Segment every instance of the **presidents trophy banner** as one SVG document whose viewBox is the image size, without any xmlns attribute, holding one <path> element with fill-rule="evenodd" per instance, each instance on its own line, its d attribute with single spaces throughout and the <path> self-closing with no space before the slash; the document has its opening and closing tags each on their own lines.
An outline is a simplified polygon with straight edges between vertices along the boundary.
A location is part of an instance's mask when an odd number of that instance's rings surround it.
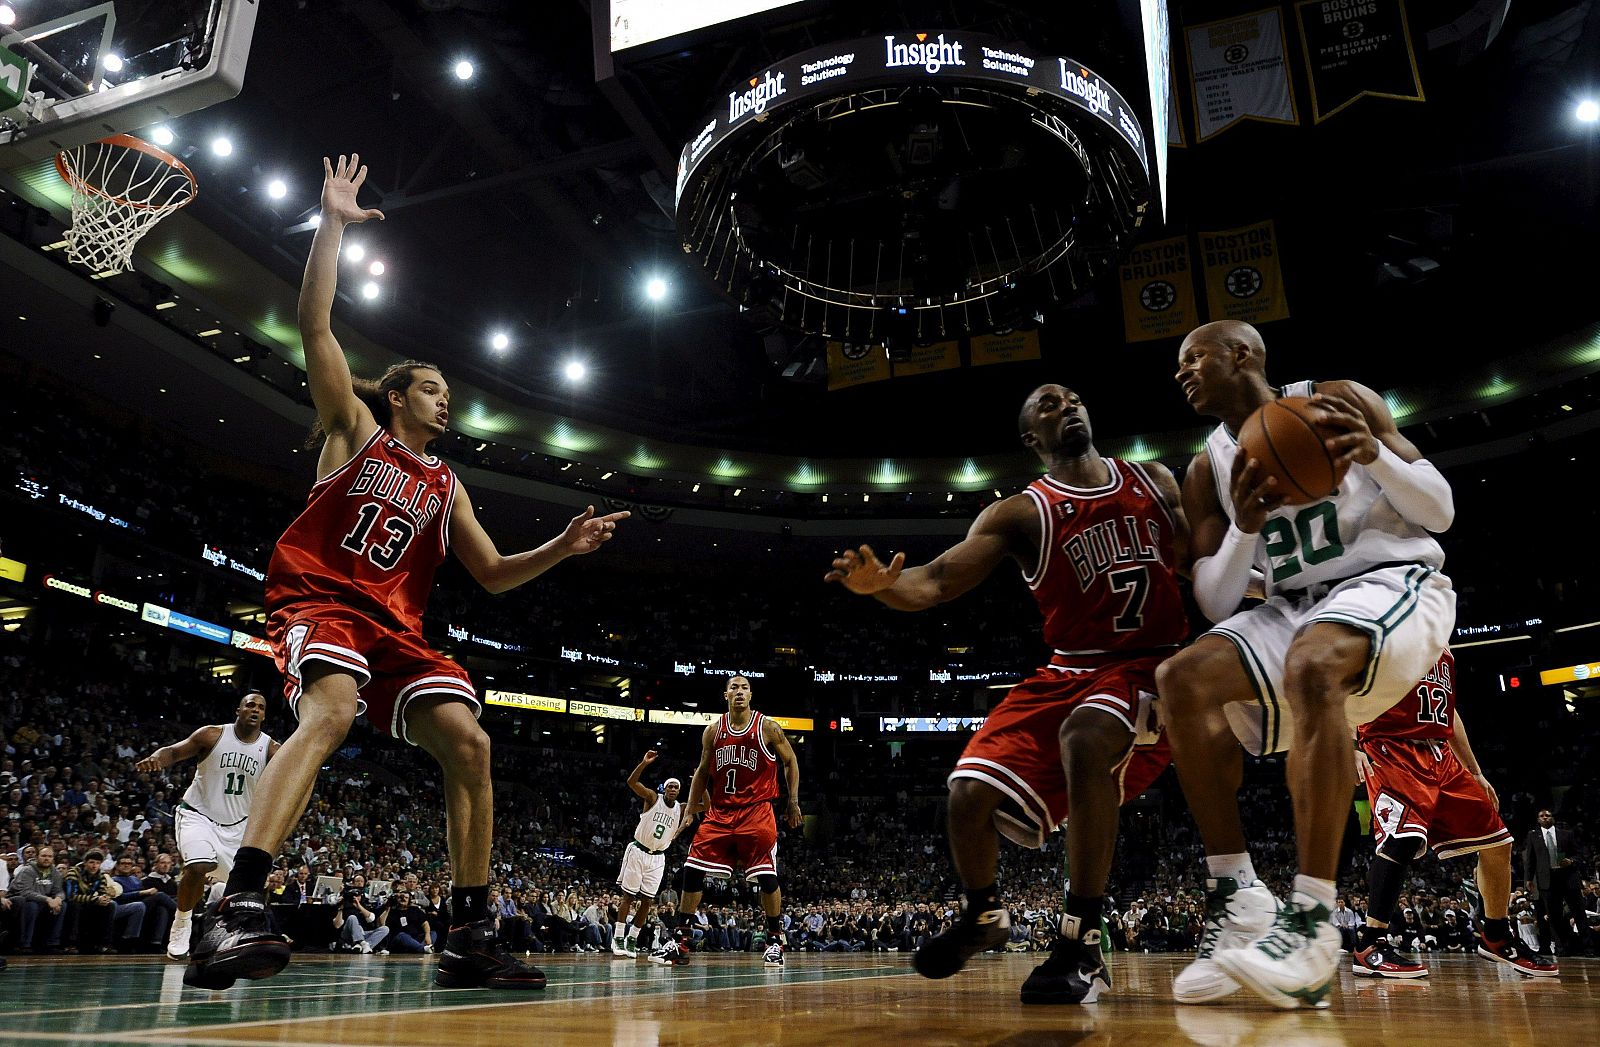
<svg viewBox="0 0 1600 1047">
<path fill-rule="evenodd" d="M 1183 336 L 1197 325 L 1197 308 L 1188 236 L 1135 245 L 1119 268 L 1125 321 L 1125 340 L 1131 342 Z"/>
<path fill-rule="evenodd" d="M 1196 142 L 1203 142 L 1246 119 L 1273 123 L 1298 124 L 1289 74 L 1281 11 L 1275 7 L 1236 17 L 1184 28 L 1186 39 L 1197 124 Z"/>
<path fill-rule="evenodd" d="M 1365 96 L 1421 102 L 1424 98 L 1409 32 L 1404 0 L 1304 0 L 1295 6 L 1310 83 L 1314 123 L 1322 122 Z"/>
<path fill-rule="evenodd" d="M 1240 228 L 1198 233 L 1201 263 L 1204 270 L 1210 320 L 1235 319 L 1254 324 L 1288 318 L 1289 312 L 1283 286 L 1274 223 L 1269 220 Z"/>
</svg>

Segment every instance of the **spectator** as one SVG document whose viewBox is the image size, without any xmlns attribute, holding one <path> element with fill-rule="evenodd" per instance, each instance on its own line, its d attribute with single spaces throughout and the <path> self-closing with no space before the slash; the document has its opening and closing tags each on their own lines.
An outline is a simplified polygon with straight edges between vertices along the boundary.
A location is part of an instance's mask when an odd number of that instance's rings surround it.
<svg viewBox="0 0 1600 1047">
<path fill-rule="evenodd" d="M 402 888 L 385 908 L 384 925 L 390 933 L 388 942 L 392 951 L 404 953 L 422 953 L 430 951 L 432 942 L 430 925 L 421 908 L 414 904 L 412 892 Z"/>
<path fill-rule="evenodd" d="M 150 878 L 142 877 L 136 859 L 129 855 L 124 855 L 117 860 L 112 879 L 122 888 L 118 903 L 141 902 L 145 908 L 143 944 L 154 946 L 165 944 L 167 933 L 176 910 L 175 883 L 170 894 L 161 883 L 152 883 Z M 170 875 L 170 856 L 162 855 L 157 858 L 157 869 L 165 859 L 168 884 L 172 882 Z"/>
<path fill-rule="evenodd" d="M 388 927 L 380 925 L 376 915 L 368 906 L 365 876 L 358 873 L 353 876 L 351 884 L 343 890 L 339 906 L 335 910 L 332 926 L 339 928 L 341 944 L 351 951 L 370 953 L 375 951 L 388 952 L 379 948 L 390 932 Z"/>
<path fill-rule="evenodd" d="M 66 937 L 77 942 L 76 951 L 109 953 L 114 950 L 113 941 L 119 937 L 125 944 L 136 941 L 142 928 L 147 907 L 138 900 L 120 900 L 122 889 L 102 867 L 104 856 L 99 850 L 92 850 L 66 874 L 65 882 L 68 904 Z"/>
</svg>

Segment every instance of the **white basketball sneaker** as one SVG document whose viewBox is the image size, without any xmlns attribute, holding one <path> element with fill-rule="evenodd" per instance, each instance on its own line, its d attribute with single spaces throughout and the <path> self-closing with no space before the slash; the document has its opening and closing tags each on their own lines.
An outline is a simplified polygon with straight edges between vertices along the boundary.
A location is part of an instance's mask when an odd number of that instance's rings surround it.
<svg viewBox="0 0 1600 1047">
<path fill-rule="evenodd" d="M 1236 879 L 1226 877 L 1207 878 L 1206 913 L 1205 927 L 1195 959 L 1174 980 L 1173 991 L 1176 1001 L 1185 1004 L 1198 1004 L 1222 999 L 1236 992 L 1240 985 L 1213 958 L 1217 950 L 1244 946 L 1271 929 L 1283 905 L 1259 879 L 1241 888 Z"/>
<path fill-rule="evenodd" d="M 1218 949 L 1213 957 L 1227 974 L 1279 1008 L 1292 1009 L 1303 1005 L 1319 1008 L 1329 1007 L 1328 995 L 1336 982 L 1341 940 L 1326 907 L 1318 904 L 1306 909 L 1293 904 L 1280 912 L 1272 928 L 1253 942 L 1241 948 Z"/>
<path fill-rule="evenodd" d="M 170 959 L 178 960 L 187 958 L 190 951 L 190 940 L 193 927 L 193 917 L 179 921 L 175 919 L 170 929 L 169 940 L 167 944 L 166 953 Z"/>
</svg>

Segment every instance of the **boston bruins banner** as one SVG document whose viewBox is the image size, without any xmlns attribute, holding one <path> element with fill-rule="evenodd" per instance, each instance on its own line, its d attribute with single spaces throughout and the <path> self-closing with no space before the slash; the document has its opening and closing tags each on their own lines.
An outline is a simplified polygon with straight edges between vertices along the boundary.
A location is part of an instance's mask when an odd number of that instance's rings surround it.
<svg viewBox="0 0 1600 1047">
<path fill-rule="evenodd" d="M 1291 124 L 1298 123 L 1287 64 L 1281 10 L 1271 8 L 1238 17 L 1187 27 L 1185 31 L 1197 124 L 1196 140 L 1201 143 L 1245 119 Z"/>
<path fill-rule="evenodd" d="M 890 368 L 885 348 L 880 345 L 873 346 L 849 344 L 830 340 L 827 344 L 828 364 L 828 389 L 833 390 L 865 383 L 890 379 Z"/>
<path fill-rule="evenodd" d="M 978 335 L 971 338 L 971 363 L 973 367 L 997 364 L 1040 359 L 1039 335 L 1037 329 L 1004 334 Z"/>
<path fill-rule="evenodd" d="M 942 370 L 958 368 L 961 364 L 959 342 L 954 340 L 935 343 L 929 346 L 913 348 L 908 359 L 891 362 L 893 374 L 896 378 Z"/>
<path fill-rule="evenodd" d="M 1126 340 L 1130 342 L 1182 336 L 1197 325 L 1197 312 L 1188 237 L 1184 236 L 1135 246 L 1120 268 Z"/>
<path fill-rule="evenodd" d="M 1201 263 L 1204 271 L 1210 320 L 1235 319 L 1255 324 L 1288 318 L 1289 312 L 1283 288 L 1274 223 L 1267 221 L 1235 229 L 1198 233 Z"/>
<path fill-rule="evenodd" d="M 1320 123 L 1365 96 L 1414 101 L 1424 100 L 1408 29 L 1404 0 L 1304 0 L 1295 5 L 1310 82 L 1314 122 Z"/>
</svg>

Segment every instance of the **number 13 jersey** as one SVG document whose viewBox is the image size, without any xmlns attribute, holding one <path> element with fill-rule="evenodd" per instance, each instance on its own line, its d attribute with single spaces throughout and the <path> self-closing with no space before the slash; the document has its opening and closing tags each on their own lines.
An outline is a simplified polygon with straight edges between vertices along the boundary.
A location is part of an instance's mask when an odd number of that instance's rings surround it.
<svg viewBox="0 0 1600 1047">
<path fill-rule="evenodd" d="M 1179 589 L 1173 545 L 1175 523 L 1156 486 L 1139 465 L 1103 457 L 1111 475 L 1107 483 L 1097 488 L 1074 488 L 1045 475 L 1024 489 L 1040 516 L 1041 545 L 1033 574 L 1024 575 L 1044 617 L 1043 638 L 1059 654 L 1095 654 L 1149 649 L 1180 644 L 1187 636 L 1188 624 Z"/>
<path fill-rule="evenodd" d="M 306 508 L 279 539 L 267 573 L 267 611 L 307 601 L 337 601 L 376 619 L 421 634 L 422 615 L 433 586 L 436 569 L 444 559 L 449 545 L 449 519 L 458 484 L 451 469 L 437 458 L 423 459 L 380 427 L 349 462 L 312 485 Z"/>
</svg>

